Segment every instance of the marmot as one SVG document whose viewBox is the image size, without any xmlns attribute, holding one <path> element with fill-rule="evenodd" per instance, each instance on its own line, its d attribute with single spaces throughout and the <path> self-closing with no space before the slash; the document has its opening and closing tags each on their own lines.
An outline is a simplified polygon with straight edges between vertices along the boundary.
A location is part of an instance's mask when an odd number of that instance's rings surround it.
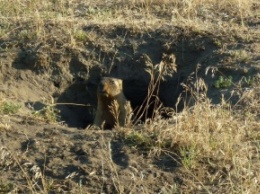
<svg viewBox="0 0 260 194">
<path fill-rule="evenodd" d="M 98 86 L 97 91 L 97 98 L 98 100 L 97 109 L 94 121 L 94 125 L 106 129 L 110 129 L 116 126 L 116 125 L 123 126 L 129 121 L 132 113 L 132 109 L 130 103 L 126 98 L 123 92 L 123 83 L 121 79 L 114 78 L 110 77 L 103 77 Z"/>
</svg>

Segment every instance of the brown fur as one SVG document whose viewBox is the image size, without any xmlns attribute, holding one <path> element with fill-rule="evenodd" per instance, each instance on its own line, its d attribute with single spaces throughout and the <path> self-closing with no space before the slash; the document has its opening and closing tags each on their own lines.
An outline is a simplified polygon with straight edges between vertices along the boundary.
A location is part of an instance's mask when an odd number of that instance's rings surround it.
<svg viewBox="0 0 260 194">
<path fill-rule="evenodd" d="M 121 126 L 125 126 L 126 122 L 126 121 L 130 116 L 132 109 L 129 101 L 127 101 L 123 92 L 123 84 L 121 79 L 114 78 L 108 77 L 103 77 L 100 83 L 99 84 L 97 91 L 97 95 L 98 101 L 97 110 L 94 121 L 94 124 L 99 127 L 103 127 L 106 129 L 110 129 L 116 126 L 117 125 Z M 117 112 L 117 114 L 113 114 L 113 112 Z"/>
</svg>

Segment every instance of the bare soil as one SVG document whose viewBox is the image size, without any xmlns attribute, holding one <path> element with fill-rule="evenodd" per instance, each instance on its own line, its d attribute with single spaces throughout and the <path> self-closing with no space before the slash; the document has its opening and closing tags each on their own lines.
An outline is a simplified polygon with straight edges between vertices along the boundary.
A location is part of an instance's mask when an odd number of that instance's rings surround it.
<svg viewBox="0 0 260 194">
<path fill-rule="evenodd" d="M 177 175 L 178 169 L 177 164 L 171 157 L 167 156 L 155 158 L 149 156 L 147 152 L 140 153 L 137 149 L 131 148 L 125 143 L 114 137 L 113 132 L 109 131 L 83 130 L 78 129 L 52 125 L 32 124 L 20 122 L 12 123 L 12 131 L 1 131 L 1 185 L 17 182 L 20 185 L 13 185 L 5 190 L 2 188 L 1 192 L 5 193 L 11 190 L 18 193 L 27 193 L 31 190 L 28 188 L 28 181 L 35 185 L 35 193 L 43 183 L 41 178 L 39 178 L 39 174 L 43 173 L 46 180 L 45 184 L 49 185 L 51 189 L 51 193 L 75 193 L 79 192 L 86 193 L 127 193 L 148 192 L 156 193 L 171 189 L 172 184 L 182 184 Z"/>
</svg>

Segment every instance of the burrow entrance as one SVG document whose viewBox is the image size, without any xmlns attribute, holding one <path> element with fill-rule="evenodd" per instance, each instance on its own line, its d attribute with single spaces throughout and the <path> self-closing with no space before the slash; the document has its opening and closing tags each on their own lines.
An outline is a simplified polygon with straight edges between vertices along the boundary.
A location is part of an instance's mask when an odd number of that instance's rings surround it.
<svg viewBox="0 0 260 194">
<path fill-rule="evenodd" d="M 39 44 L 32 48 L 21 45 L 20 51 L 12 64 L 12 68 L 17 70 L 10 74 L 15 74 L 15 80 L 18 80 L 16 89 L 20 89 L 18 93 L 24 92 L 22 87 L 28 86 L 26 91 L 34 92 L 34 96 L 25 93 L 26 97 L 31 100 L 25 105 L 35 105 L 34 108 L 43 108 L 36 101 L 43 97 L 51 96 L 54 100 L 60 113 L 60 120 L 70 127 L 84 128 L 93 123 L 97 103 L 96 90 L 99 82 L 102 76 L 109 76 L 119 78 L 123 80 L 125 96 L 129 99 L 134 110 L 141 106 L 145 99 L 149 90 L 149 84 L 151 80 L 151 72 L 154 70 L 156 76 L 160 70 L 161 64 L 167 65 L 167 70 L 160 83 L 158 95 L 160 102 L 166 107 L 170 107 L 176 110 L 176 102 L 179 96 L 185 92 L 181 84 L 194 81 L 198 75 L 203 78 L 209 87 L 208 95 L 215 103 L 219 102 L 221 94 L 217 91 L 212 86 L 217 77 L 214 78 L 210 75 L 205 75 L 206 68 L 220 63 L 223 57 L 219 51 L 220 48 L 215 43 L 217 38 L 212 35 L 184 31 L 179 28 L 168 28 L 152 29 L 149 31 L 143 32 L 121 26 L 102 29 L 100 26 L 88 26 L 83 29 L 88 36 L 78 49 L 66 48 L 61 44 L 59 45 L 55 44 L 57 51 L 47 54 L 51 48 L 42 47 Z M 177 111 L 181 110 L 184 102 L 180 102 Z M 89 106 L 76 106 L 71 104 L 83 104 Z M 153 106 L 149 108 L 152 110 Z"/>
<path fill-rule="evenodd" d="M 180 29 L 173 29 L 169 31 L 160 30 L 144 33 L 132 33 L 129 29 L 121 28 L 115 28 L 108 33 L 97 27 L 94 27 L 95 33 L 100 35 L 104 40 L 100 40 L 100 43 L 96 45 L 90 44 L 86 47 L 86 51 L 78 53 L 72 56 L 69 65 L 70 72 L 74 76 L 72 84 L 64 90 L 62 94 L 56 96 L 57 102 L 63 103 L 70 102 L 82 104 L 89 104 L 89 107 L 66 106 L 58 106 L 61 113 L 61 120 L 65 121 L 69 126 L 83 128 L 92 123 L 94 118 L 95 110 L 97 104 L 96 95 L 96 89 L 100 79 L 103 76 L 109 76 L 123 79 L 124 89 L 125 95 L 135 110 L 142 104 L 148 93 L 148 88 L 151 78 L 149 71 L 164 61 L 168 66 L 172 66 L 176 65 L 177 71 L 169 71 L 163 78 L 159 88 L 159 98 L 165 107 L 171 107 L 175 109 L 176 101 L 179 95 L 183 92 L 183 88 L 180 84 L 187 81 L 196 70 L 198 64 L 205 68 L 209 63 L 215 63 L 218 58 L 212 58 L 214 52 L 217 48 L 213 41 L 210 37 L 203 37 L 199 35 L 193 34 L 189 37 L 185 37 Z M 178 107 L 181 111 L 181 102 Z M 90 28 L 85 28 L 87 33 Z"/>
</svg>

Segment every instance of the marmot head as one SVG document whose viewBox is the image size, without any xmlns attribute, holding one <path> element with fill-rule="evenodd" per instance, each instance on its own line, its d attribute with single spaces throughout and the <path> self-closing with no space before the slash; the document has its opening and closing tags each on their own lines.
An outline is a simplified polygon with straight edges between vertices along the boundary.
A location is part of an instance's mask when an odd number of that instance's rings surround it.
<svg viewBox="0 0 260 194">
<path fill-rule="evenodd" d="M 108 77 L 103 77 L 100 82 L 98 88 L 97 92 L 99 93 L 97 94 L 108 98 L 116 96 L 122 92 L 122 87 L 123 84 L 121 79 L 114 78 Z"/>
</svg>

